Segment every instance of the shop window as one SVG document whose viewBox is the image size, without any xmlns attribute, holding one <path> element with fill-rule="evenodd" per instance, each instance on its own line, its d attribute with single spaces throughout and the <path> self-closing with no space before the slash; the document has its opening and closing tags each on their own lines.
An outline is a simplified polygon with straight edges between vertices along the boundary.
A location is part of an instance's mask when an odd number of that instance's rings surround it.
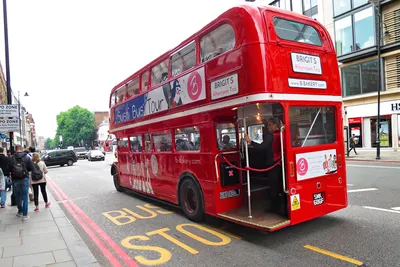
<svg viewBox="0 0 400 267">
<path fill-rule="evenodd" d="M 237 145 L 236 134 L 236 128 L 235 124 L 231 123 L 219 123 L 221 124 L 217 124 L 216 130 L 217 140 L 219 150 L 229 150 L 236 149 Z"/>
<path fill-rule="evenodd" d="M 141 86 L 142 92 L 143 92 L 147 91 L 149 87 L 148 84 L 149 76 L 147 71 L 145 72 L 141 75 Z"/>
<path fill-rule="evenodd" d="M 139 94 L 139 79 L 137 78 L 135 78 L 127 84 L 127 97 L 129 98 Z"/>
<path fill-rule="evenodd" d="M 294 147 L 300 147 L 334 143 L 336 140 L 336 132 L 335 107 L 304 107 L 296 106 L 294 107 L 290 107 L 289 111 L 291 146 Z"/>
<path fill-rule="evenodd" d="M 170 133 L 158 133 L 160 134 L 155 134 L 151 135 L 153 136 L 154 147 L 156 152 L 167 152 L 172 151 L 172 137 Z"/>
<path fill-rule="evenodd" d="M 336 51 L 338 56 L 339 56 L 353 52 L 366 48 L 374 46 L 376 37 L 375 36 L 374 14 L 373 7 L 371 7 L 366 9 L 359 11 L 340 19 L 335 21 L 335 35 Z"/>
<path fill-rule="evenodd" d="M 142 152 L 142 136 L 138 135 L 139 136 L 132 136 L 130 137 L 130 141 L 131 151 L 136 152 Z"/>
<path fill-rule="evenodd" d="M 144 140 L 145 148 L 145 152 L 152 152 L 152 150 L 151 135 L 149 134 L 144 134 Z"/>
<path fill-rule="evenodd" d="M 282 39 L 297 42 L 305 43 L 320 46 L 322 45 L 322 43 L 318 32 L 313 26 L 293 21 L 275 17 L 273 20 L 275 31 L 279 38 Z"/>
<path fill-rule="evenodd" d="M 195 126 L 193 127 L 183 128 L 179 128 L 175 130 L 175 141 L 176 151 L 200 151 L 200 135 L 199 128 Z"/>
<path fill-rule="evenodd" d="M 152 87 L 165 81 L 168 79 L 168 60 L 165 60 L 159 64 L 155 66 L 151 69 L 151 85 Z"/>
<path fill-rule="evenodd" d="M 190 69 L 195 66 L 196 60 L 196 44 L 193 42 L 172 55 L 170 59 L 171 65 L 171 72 L 173 77 L 189 69 Z"/>
<path fill-rule="evenodd" d="M 200 46 L 201 58 L 201 62 L 205 62 L 226 52 L 234 48 L 235 44 L 235 35 L 234 30 L 232 26 L 228 24 L 224 24 L 201 38 Z"/>
<path fill-rule="evenodd" d="M 351 10 L 356 8 L 360 6 L 368 3 L 368 0 L 333 0 L 334 16 L 336 16 Z"/>
<path fill-rule="evenodd" d="M 128 146 L 128 138 L 121 138 L 123 139 L 118 138 L 117 140 L 117 144 L 119 148 L 127 148 Z"/>
</svg>

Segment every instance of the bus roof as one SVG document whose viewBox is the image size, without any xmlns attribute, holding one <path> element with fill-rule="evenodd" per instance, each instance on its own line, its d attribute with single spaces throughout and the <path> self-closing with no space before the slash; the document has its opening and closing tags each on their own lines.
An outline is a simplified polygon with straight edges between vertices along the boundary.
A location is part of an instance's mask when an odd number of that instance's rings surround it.
<svg viewBox="0 0 400 267">
<path fill-rule="evenodd" d="M 160 62 L 166 56 L 175 52 L 179 50 L 183 47 L 187 45 L 191 42 L 196 38 L 206 32 L 223 18 L 226 18 L 233 14 L 237 14 L 240 10 L 252 15 L 252 17 L 259 21 L 261 20 L 262 12 L 266 10 L 272 10 L 277 13 L 294 16 L 295 15 L 303 20 L 307 20 L 314 24 L 316 23 L 323 27 L 318 21 L 314 20 L 309 17 L 290 11 L 266 5 L 251 3 L 246 4 L 242 4 L 232 7 L 228 9 L 213 20 L 207 24 L 202 28 L 187 38 L 178 45 L 171 49 L 167 51 L 138 70 L 121 82 L 114 86 L 111 93 L 114 93 L 116 90 L 125 85 L 134 78 L 139 76 L 143 71 L 147 70 L 152 66 Z"/>
</svg>

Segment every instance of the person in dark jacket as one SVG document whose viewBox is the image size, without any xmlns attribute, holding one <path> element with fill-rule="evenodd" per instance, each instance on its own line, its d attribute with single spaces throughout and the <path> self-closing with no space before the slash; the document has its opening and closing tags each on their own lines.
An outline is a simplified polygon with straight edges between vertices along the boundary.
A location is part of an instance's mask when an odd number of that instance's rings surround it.
<svg viewBox="0 0 400 267">
<path fill-rule="evenodd" d="M 1 146 L 0 149 L 0 168 L 1 168 L 4 175 L 5 185 L 4 191 L 1 191 L 1 192 L 0 208 L 4 208 L 6 203 L 7 193 L 7 189 L 12 186 L 10 186 L 10 179 L 11 161 L 9 157 L 5 156 L 4 151 L 4 150 Z"/>
<path fill-rule="evenodd" d="M 251 140 L 247 134 L 245 134 L 245 140 L 256 150 L 260 151 L 260 150 L 264 151 L 266 167 L 270 167 L 272 166 L 281 160 L 281 152 L 280 129 L 281 121 L 277 118 L 272 118 L 267 121 L 267 125 L 268 131 L 267 130 L 263 137 L 263 142 L 259 144 Z M 283 189 L 282 178 L 282 166 L 283 165 L 279 164 L 268 171 L 268 183 L 270 187 L 268 193 L 267 204 L 265 208 L 265 212 L 275 212 L 282 215 L 285 213 L 284 208 L 285 202 L 283 199 L 284 197 L 282 193 Z"/>
<path fill-rule="evenodd" d="M 30 183 L 29 172 L 31 172 L 33 168 L 33 164 L 29 157 L 23 151 L 21 145 L 16 145 L 14 154 L 11 158 L 12 166 L 11 170 L 11 174 L 13 185 L 13 189 L 15 196 L 18 209 L 17 217 L 22 217 L 22 220 L 26 220 L 29 219 L 28 212 L 28 206 L 29 202 L 28 199 Z M 16 162 L 20 161 L 18 160 L 22 160 L 25 167 L 27 171 L 25 177 L 18 177 L 15 171 Z"/>
</svg>

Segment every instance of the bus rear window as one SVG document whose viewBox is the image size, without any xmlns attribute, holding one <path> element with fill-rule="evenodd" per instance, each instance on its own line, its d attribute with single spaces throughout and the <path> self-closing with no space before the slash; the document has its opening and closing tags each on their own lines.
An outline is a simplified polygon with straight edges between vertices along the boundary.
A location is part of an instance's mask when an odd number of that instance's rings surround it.
<svg viewBox="0 0 400 267">
<path fill-rule="evenodd" d="M 294 147 L 300 147 L 334 143 L 336 141 L 335 116 L 335 107 L 303 107 L 297 106 L 295 107 L 290 107 L 289 111 L 291 146 Z"/>
<path fill-rule="evenodd" d="M 273 20 L 275 31 L 279 38 L 286 40 L 314 45 L 319 46 L 323 46 L 318 32 L 313 26 L 293 21 L 275 17 Z"/>
</svg>

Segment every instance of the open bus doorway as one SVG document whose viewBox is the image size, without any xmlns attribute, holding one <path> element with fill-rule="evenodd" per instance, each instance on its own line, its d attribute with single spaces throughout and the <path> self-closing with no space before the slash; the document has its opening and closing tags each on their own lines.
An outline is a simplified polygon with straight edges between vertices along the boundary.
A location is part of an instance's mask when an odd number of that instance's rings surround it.
<svg viewBox="0 0 400 267">
<path fill-rule="evenodd" d="M 283 169 L 284 164 L 279 159 L 284 159 L 282 152 L 279 152 L 279 158 L 274 157 L 273 146 L 280 146 L 279 150 L 282 150 L 284 146 L 280 145 L 280 141 L 283 136 L 280 132 L 283 125 L 283 106 L 279 103 L 256 103 L 237 108 L 237 124 L 239 132 L 239 143 L 240 163 L 243 191 L 244 204 L 240 208 L 222 213 L 221 216 L 259 226 L 272 231 L 290 224 L 288 219 L 287 208 L 286 182 Z M 267 122 L 274 118 L 275 127 L 273 128 Z M 244 138 L 246 133 L 252 142 L 248 143 Z M 271 143 L 271 138 L 279 141 Z M 270 133 L 271 128 L 274 129 L 274 133 Z"/>
</svg>

